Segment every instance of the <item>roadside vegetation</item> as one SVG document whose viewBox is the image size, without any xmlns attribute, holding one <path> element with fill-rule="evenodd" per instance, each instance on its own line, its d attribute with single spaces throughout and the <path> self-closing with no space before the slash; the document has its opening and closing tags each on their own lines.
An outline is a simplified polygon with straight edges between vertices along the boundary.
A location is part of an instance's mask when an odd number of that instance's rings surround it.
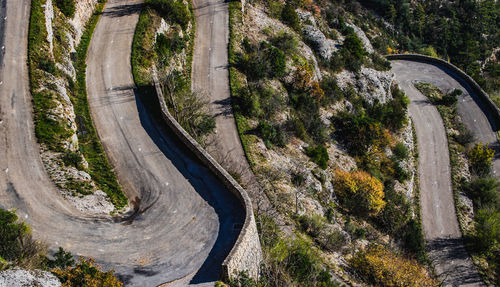
<svg viewBox="0 0 500 287">
<path fill-rule="evenodd" d="M 498 24 L 500 20 L 500 2 L 494 0 L 476 1 L 469 0 L 455 1 L 429 1 L 379 0 L 371 1 L 365 0 L 358 1 L 367 7 L 376 11 L 393 29 L 393 34 L 399 45 L 390 47 L 402 51 L 412 51 L 449 60 L 470 75 L 490 96 L 500 107 L 500 67 L 499 63 L 500 55 L 500 28 Z"/>
<path fill-rule="evenodd" d="M 368 53 L 360 35 L 349 24 L 360 20 L 347 12 L 340 16 L 341 5 L 335 1 L 250 1 L 245 16 L 241 12 L 241 3 L 229 2 L 230 16 L 230 85 L 235 118 L 246 156 L 274 209 L 257 211 L 257 221 L 264 252 L 264 259 L 259 282 L 254 282 L 243 274 L 228 285 L 233 286 L 340 286 L 342 281 L 351 284 L 355 282 L 367 282 L 385 287 L 403 280 L 410 286 L 429 286 L 438 284 L 426 268 L 428 263 L 419 215 L 417 185 L 413 181 L 415 151 L 413 145 L 402 141 L 403 135 L 412 129 L 407 116 L 408 99 L 395 85 L 387 89 L 388 100 L 370 99 L 352 84 L 340 83 L 338 75 L 352 73 L 356 79 L 363 78 L 367 68 L 376 73 L 389 70 L 391 65 L 376 52 Z M 344 40 L 328 60 L 324 58 L 305 34 L 305 26 L 317 26 L 328 39 Z M 275 212 L 280 212 L 284 222 L 277 219 Z M 393 260 L 393 264 L 378 264 L 386 260 Z M 307 52 L 305 45 L 309 45 L 315 53 Z M 414 191 L 409 197 L 406 188 Z M 332 258 L 346 258 L 343 262 Z M 309 251 L 302 254 L 301 248 Z"/>
<path fill-rule="evenodd" d="M 86 71 L 86 55 L 95 26 L 106 1 L 100 0 L 96 7 L 95 11 L 87 23 L 79 44 L 76 48 L 76 54 L 72 62 L 76 71 L 75 80 L 62 68 L 66 63 L 68 55 L 64 55 L 68 49 L 64 32 L 69 29 L 65 21 L 75 13 L 74 1 L 66 0 L 59 0 L 55 2 L 56 16 L 53 21 L 55 37 L 52 51 L 47 40 L 47 32 L 45 24 L 44 6 L 45 0 L 34 0 L 32 4 L 30 23 L 28 49 L 28 57 L 30 81 L 30 89 L 33 100 L 35 127 L 35 133 L 38 141 L 42 146 L 42 152 L 47 151 L 58 154 L 59 160 L 68 166 L 73 166 L 79 170 L 88 172 L 97 188 L 105 192 L 118 211 L 126 206 L 128 202 L 107 159 L 94 127 L 91 117 L 87 100 L 85 75 Z M 63 183 L 58 183 L 59 188 L 70 192 L 74 195 L 79 194 L 83 195 L 92 193 L 94 188 L 90 182 L 77 180 L 70 177 L 65 179 Z M 69 102 L 61 96 L 60 88 L 56 82 L 60 79 L 66 83 Z M 67 123 L 68 109 L 73 109 L 76 123 Z M 75 145 L 73 136 L 78 134 L 78 141 Z M 57 14 L 59 8 L 62 14 Z"/>
<path fill-rule="evenodd" d="M 191 91 L 191 69 L 195 32 L 194 17 L 190 1 L 188 6 L 184 1 L 176 0 L 148 0 L 145 7 L 140 16 L 133 42 L 132 63 L 135 82 L 142 94 L 154 96 L 152 74 L 155 67 L 166 102 L 171 113 L 186 131 L 201 144 L 205 146 L 207 138 L 215 129 L 215 120 L 208 111 L 209 103 L 209 96 L 203 91 Z"/>
<path fill-rule="evenodd" d="M 460 224 L 466 240 L 466 245 L 473 258 L 475 263 L 483 277 L 491 283 L 496 285 L 500 284 L 500 201 L 499 192 L 500 184 L 497 178 L 492 174 L 491 163 L 495 151 L 483 143 L 474 143 L 474 138 L 461 121 L 460 117 L 457 112 L 457 98 L 463 91 L 455 90 L 445 93 L 431 84 L 422 82 L 414 85 L 435 104 L 443 119 L 447 134 L 450 153 L 450 161 L 452 169 L 452 182 Z M 463 200 L 468 197 L 468 201 Z"/>
<path fill-rule="evenodd" d="M 72 255 L 61 248 L 54 255 L 52 259 L 47 256 L 48 251 L 45 243 L 33 239 L 30 227 L 25 223 L 19 220 L 15 210 L 11 211 L 0 209 L 0 272 L 12 268 L 17 267 L 29 270 L 40 270 L 52 272 L 61 282 L 64 287 L 96 286 L 107 287 L 120 287 L 124 285 L 115 276 L 113 271 L 102 271 L 100 267 L 94 263 L 93 259 L 80 257 L 77 264 Z"/>
</svg>

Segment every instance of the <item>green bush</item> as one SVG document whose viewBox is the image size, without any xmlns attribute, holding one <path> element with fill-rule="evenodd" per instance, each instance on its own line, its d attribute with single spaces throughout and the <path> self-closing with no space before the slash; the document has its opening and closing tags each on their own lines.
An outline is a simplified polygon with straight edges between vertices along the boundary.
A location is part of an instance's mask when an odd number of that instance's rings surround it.
<svg viewBox="0 0 500 287">
<path fill-rule="evenodd" d="M 281 17 L 282 22 L 283 22 L 289 26 L 293 29 L 298 32 L 300 32 L 301 26 L 300 18 L 299 17 L 295 10 L 295 9 L 294 5 L 289 2 L 287 2 L 283 8 L 282 10 Z"/>
<path fill-rule="evenodd" d="M 464 191 L 473 199 L 475 207 L 483 207 L 492 206 L 494 207 L 500 204 L 498 190 L 500 186 L 498 179 L 491 177 L 479 177 L 470 182 L 463 185 Z"/>
<path fill-rule="evenodd" d="M 310 216 L 306 215 L 302 215 L 298 217 L 298 221 L 302 230 L 312 237 L 317 238 L 321 233 L 326 223 L 323 217 L 316 215 Z"/>
<path fill-rule="evenodd" d="M 55 3 L 58 8 L 65 16 L 72 19 L 75 13 L 75 0 L 56 0 Z"/>
<path fill-rule="evenodd" d="M 65 165 L 68 166 L 72 166 L 76 168 L 79 168 L 83 160 L 81 155 L 80 154 L 80 153 L 68 150 L 66 151 L 65 151 L 62 157 L 62 159 Z"/>
<path fill-rule="evenodd" d="M 286 66 L 286 58 L 284 52 L 277 48 L 271 47 L 269 50 L 268 58 L 269 62 L 271 65 L 271 73 L 272 77 L 280 77 L 284 75 L 285 74 Z"/>
<path fill-rule="evenodd" d="M 353 115 L 346 112 L 340 112 L 333 118 L 333 122 L 336 129 L 335 133 L 347 149 L 350 154 L 355 155 L 363 155 L 374 142 L 382 137 L 383 132 L 380 123 L 364 114 L 358 115 Z"/>
<path fill-rule="evenodd" d="M 458 101 L 458 96 L 462 95 L 463 92 L 461 90 L 457 89 L 456 89 L 449 93 L 444 95 L 438 103 L 439 104 L 449 106 L 455 106 Z"/>
<path fill-rule="evenodd" d="M 41 268 L 43 257 L 46 251 L 43 245 L 32 238 L 31 231 L 28 225 L 22 222 L 18 222 L 18 218 L 15 212 L 8 211 L 0 208 L 0 257 L 7 261 L 10 261 L 19 266 L 24 267 Z"/>
<path fill-rule="evenodd" d="M 344 236 L 341 232 L 337 230 L 333 230 L 322 238 L 320 238 L 319 243 L 323 249 L 332 252 L 340 250 L 346 243 L 346 240 Z"/>
<path fill-rule="evenodd" d="M 270 123 L 264 122 L 260 122 L 257 128 L 257 130 L 259 135 L 263 140 L 267 148 L 271 148 L 273 144 L 282 147 L 286 146 L 287 140 L 286 134 L 283 132 L 281 128 L 268 124 Z"/>
<path fill-rule="evenodd" d="M 309 147 L 305 148 L 306 155 L 308 155 L 314 163 L 315 162 L 321 169 L 326 169 L 328 165 L 329 157 L 327 150 L 325 146 L 317 146 L 315 147 Z"/>
<path fill-rule="evenodd" d="M 325 92 L 324 96 L 321 99 L 321 104 L 324 106 L 328 106 L 337 102 L 343 99 L 343 93 L 341 89 L 338 85 L 335 77 L 323 77 L 320 83 L 320 85 L 321 89 Z"/>
<path fill-rule="evenodd" d="M 496 247 L 498 248 L 500 243 L 500 212 L 496 208 L 490 207 L 482 208 L 477 211 L 474 219 L 475 223 L 475 229 L 476 231 L 474 240 L 476 248 L 481 251 L 486 251 L 491 250 Z"/>
<path fill-rule="evenodd" d="M 191 14 L 187 5 L 186 6 L 182 0 L 146 0 L 146 4 L 159 12 L 163 17 L 167 18 L 176 23 L 180 25 L 185 30 L 191 19 Z"/>
<path fill-rule="evenodd" d="M 292 34 L 284 32 L 280 32 L 277 36 L 273 37 L 270 41 L 272 45 L 278 48 L 285 53 L 289 54 L 294 53 L 295 53 L 298 45 L 298 41 L 296 37 Z"/>
<path fill-rule="evenodd" d="M 54 75 L 56 73 L 57 69 L 56 65 L 55 65 L 54 61 L 53 61 L 49 59 L 41 59 L 39 64 L 39 68 L 49 73 Z"/>
<path fill-rule="evenodd" d="M 408 150 L 403 142 L 398 142 L 395 146 L 393 150 L 393 152 L 397 159 L 402 160 L 404 160 L 408 158 L 409 154 Z"/>
</svg>

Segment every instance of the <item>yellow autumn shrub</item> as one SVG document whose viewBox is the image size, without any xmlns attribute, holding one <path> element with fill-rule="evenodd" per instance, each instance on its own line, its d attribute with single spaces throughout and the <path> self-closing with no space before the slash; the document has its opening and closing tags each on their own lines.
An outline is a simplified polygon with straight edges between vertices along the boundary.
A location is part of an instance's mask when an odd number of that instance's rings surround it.
<svg viewBox="0 0 500 287">
<path fill-rule="evenodd" d="M 340 170 L 337 170 L 335 174 L 334 186 L 335 192 L 343 204 L 354 212 L 359 213 L 362 215 L 374 215 L 381 211 L 386 204 L 383 199 L 384 197 L 383 184 L 377 179 L 366 172 L 361 171 L 353 172 L 348 172 Z"/>
<path fill-rule="evenodd" d="M 401 257 L 389 250 L 379 245 L 372 245 L 365 251 L 358 252 L 350 261 L 351 266 L 357 271 L 366 282 L 369 282 L 375 286 L 383 286 L 394 287 L 399 286 L 412 287 L 438 286 L 437 282 L 431 278 L 423 267 L 414 260 Z"/>
<path fill-rule="evenodd" d="M 106 272 L 102 271 L 92 258 L 86 259 L 80 256 L 79 262 L 73 267 L 67 267 L 64 269 L 53 269 L 52 272 L 58 277 L 61 282 L 63 287 L 83 286 L 92 287 L 123 287 L 123 283 L 118 280 L 113 271 L 108 271 Z"/>
</svg>

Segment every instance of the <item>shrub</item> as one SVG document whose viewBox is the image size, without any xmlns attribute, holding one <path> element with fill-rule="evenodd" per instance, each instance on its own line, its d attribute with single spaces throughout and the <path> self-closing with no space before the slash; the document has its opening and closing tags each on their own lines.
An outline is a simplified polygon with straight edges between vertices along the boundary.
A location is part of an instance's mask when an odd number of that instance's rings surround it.
<svg viewBox="0 0 500 287">
<path fill-rule="evenodd" d="M 156 10 L 160 12 L 163 17 L 168 18 L 172 21 L 180 25 L 184 29 L 186 29 L 188 24 L 191 19 L 191 14 L 189 10 L 187 4 L 186 6 L 182 0 L 147 0 L 146 3 Z"/>
<path fill-rule="evenodd" d="M 377 179 L 367 173 L 362 171 L 356 172 L 346 172 L 338 169 L 335 174 L 334 184 L 335 192 L 339 198 L 342 204 L 355 213 L 359 215 L 374 215 L 379 213 L 383 209 L 386 204 L 383 199 L 384 197 L 383 184 Z"/>
<path fill-rule="evenodd" d="M 332 230 L 331 232 L 323 236 L 323 237 L 319 239 L 319 243 L 323 249 L 324 249 L 331 252 L 340 250 L 346 243 L 346 240 L 344 236 L 341 231 L 336 230 Z"/>
<path fill-rule="evenodd" d="M 468 183 L 464 184 L 463 188 L 466 193 L 472 198 L 476 207 L 497 206 L 499 203 L 499 198 L 498 189 L 500 186 L 500 184 L 496 178 L 492 177 L 480 177 Z"/>
<path fill-rule="evenodd" d="M 66 17 L 71 18 L 74 16 L 75 12 L 75 0 L 56 0 L 55 3 L 57 7 Z"/>
<path fill-rule="evenodd" d="M 0 209 L 0 257 L 5 261 L 10 261 L 19 266 L 29 268 L 37 268 L 41 267 L 43 257 L 46 251 L 45 246 L 33 239 L 31 233 L 30 227 L 26 224 L 22 222 L 18 222 L 18 218 L 15 212 L 7 211 L 9 210 Z"/>
<path fill-rule="evenodd" d="M 298 44 L 298 42 L 297 38 L 293 35 L 289 33 L 284 32 L 280 32 L 277 36 L 273 37 L 270 41 L 274 46 L 278 48 L 285 53 L 289 54 L 295 52 L 297 48 Z"/>
<path fill-rule="evenodd" d="M 295 30 L 295 31 L 300 32 L 301 26 L 300 19 L 297 13 L 296 13 L 294 5 L 293 5 L 289 2 L 287 2 L 283 8 L 282 11 L 281 16 L 281 20 L 286 24 Z"/>
<path fill-rule="evenodd" d="M 81 286 L 89 286 L 112 287 L 120 287 L 124 285 L 116 278 L 113 271 L 109 271 L 105 272 L 101 271 L 99 266 L 95 264 L 94 259 L 86 259 L 80 256 L 79 262 L 73 267 L 67 267 L 64 269 L 53 269 L 52 271 L 62 283 L 62 287 Z"/>
<path fill-rule="evenodd" d="M 323 78 L 320 83 L 320 88 L 324 91 L 324 95 L 321 100 L 321 105 L 326 106 L 336 103 L 338 101 L 343 99 L 343 94 L 341 89 L 338 85 L 336 79 L 333 77 L 323 77 Z"/>
<path fill-rule="evenodd" d="M 363 113 L 360 115 L 353 115 L 346 112 L 340 112 L 333 118 L 333 122 L 336 129 L 335 133 L 347 149 L 351 155 L 361 155 L 365 154 L 369 147 L 377 140 L 382 138 L 383 134 L 382 128 L 379 122 Z"/>
<path fill-rule="evenodd" d="M 59 250 L 54 254 L 54 258 L 53 260 L 49 259 L 46 260 L 46 263 L 47 267 L 52 268 L 58 268 L 63 269 L 74 265 L 76 263 L 75 262 L 71 253 L 70 252 L 66 252 L 62 247 L 59 247 Z"/>
<path fill-rule="evenodd" d="M 325 226 L 325 221 L 321 216 L 317 215 L 310 216 L 306 215 L 302 215 L 298 217 L 298 221 L 302 230 L 311 236 L 311 237 L 315 238 L 319 236 Z"/>
<path fill-rule="evenodd" d="M 489 148 L 488 144 L 478 143 L 473 147 L 467 153 L 471 167 L 472 172 L 477 175 L 485 175 L 490 173 L 491 169 L 491 161 L 494 155 L 494 150 Z"/>
<path fill-rule="evenodd" d="M 317 146 L 315 147 L 309 147 L 305 148 L 305 150 L 306 154 L 310 157 L 312 161 L 316 163 L 320 168 L 325 169 L 326 169 L 328 165 L 329 157 L 328 152 L 325 146 Z"/>
<path fill-rule="evenodd" d="M 352 34 L 347 35 L 345 39 L 341 50 L 344 55 L 349 55 L 353 58 L 362 62 L 364 59 L 366 53 L 363 47 L 363 45 L 361 41 L 357 36 L 355 33 L 350 33 Z"/>
<path fill-rule="evenodd" d="M 63 161 L 66 166 L 72 166 L 76 168 L 79 168 L 83 160 L 81 155 L 80 154 L 80 153 L 68 150 L 63 154 L 62 159 Z"/>
<path fill-rule="evenodd" d="M 454 89 L 453 91 L 449 93 L 444 95 L 438 103 L 439 104 L 449 106 L 455 106 L 458 100 L 458 96 L 462 95 L 463 92 L 462 91 L 458 89 Z"/>
<path fill-rule="evenodd" d="M 402 160 L 407 159 L 409 155 L 408 149 L 406 147 L 404 143 L 400 142 L 396 144 L 393 150 L 394 155 L 399 159 Z"/>
<path fill-rule="evenodd" d="M 41 59 L 39 64 L 39 68 L 51 74 L 55 74 L 57 70 L 55 63 L 52 60 L 48 59 Z"/>
<path fill-rule="evenodd" d="M 372 245 L 365 251 L 358 252 L 350 261 L 351 265 L 364 280 L 376 286 L 435 286 L 440 285 L 430 278 L 425 269 L 413 260 L 402 258 L 384 247 L 377 245 Z"/>
<path fill-rule="evenodd" d="M 271 76 L 276 77 L 280 77 L 284 75 L 286 67 L 286 58 L 284 52 L 276 48 L 272 47 L 269 49 L 268 58 L 269 62 L 271 65 Z"/>
<path fill-rule="evenodd" d="M 266 122 L 260 122 L 257 128 L 258 133 L 261 138 L 262 138 L 267 148 L 271 148 L 273 144 L 274 144 L 280 147 L 284 147 L 286 145 L 287 141 L 286 134 L 278 127 L 271 125 Z"/>
<path fill-rule="evenodd" d="M 500 212 L 496 208 L 490 207 L 478 209 L 474 219 L 475 223 L 475 228 L 476 232 L 474 240 L 476 248 L 481 251 L 485 251 L 490 250 L 494 247 L 498 247 L 500 243 Z"/>
</svg>

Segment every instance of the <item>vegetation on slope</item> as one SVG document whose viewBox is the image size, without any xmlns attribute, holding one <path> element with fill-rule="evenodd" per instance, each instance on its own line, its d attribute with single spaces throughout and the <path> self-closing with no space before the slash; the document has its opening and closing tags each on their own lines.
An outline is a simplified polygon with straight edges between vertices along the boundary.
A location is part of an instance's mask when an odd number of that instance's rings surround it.
<svg viewBox="0 0 500 287">
<path fill-rule="evenodd" d="M 385 71 L 391 67 L 376 53 L 367 53 L 358 35 L 337 12 L 342 9 L 341 3 L 321 1 L 249 1 L 256 11 L 243 22 L 240 3 L 236 2 L 229 3 L 231 36 L 229 48 L 230 70 L 230 84 L 236 121 L 247 158 L 264 187 L 264 191 L 276 209 L 284 215 L 286 223 L 280 223 L 291 227 L 294 233 L 286 236 L 306 241 L 317 254 L 313 260 L 330 274 L 334 274 L 349 282 L 348 270 L 363 272 L 362 267 L 351 261 L 350 265 L 340 267 L 331 261 L 333 255 L 343 257 L 358 250 L 362 255 L 365 247 L 358 244 L 365 239 L 387 247 L 388 253 L 377 253 L 381 260 L 392 256 L 400 258 L 401 265 L 415 271 L 416 282 L 435 284 L 421 264 L 427 262 L 419 217 L 418 198 L 408 197 L 399 190 L 411 176 L 405 164 L 413 156 L 405 145 L 397 140 L 399 134 L 408 127 L 407 112 L 408 100 L 402 91 L 394 87 L 389 91 L 390 97 L 385 103 L 376 101 L 370 102 L 350 86 L 341 88 L 335 75 L 347 69 L 359 78 L 362 69 L 367 67 Z M 287 265 L 273 257 L 277 242 L 291 240 L 280 238 L 283 234 L 273 229 L 271 237 L 265 228 L 281 229 L 272 221 L 273 215 L 263 211 L 258 214 L 258 224 L 265 255 L 260 281 L 251 284 L 239 277 L 231 286 L 274 286 L 271 279 L 278 278 L 287 285 L 323 286 L 313 271 L 304 280 L 295 276 Z M 312 14 L 319 28 L 328 37 L 344 37 L 344 42 L 328 61 L 318 57 L 322 80 L 316 77 L 317 69 L 304 51 L 303 43 L 308 43 L 303 34 L 302 25 L 312 25 L 299 17 L 297 8 Z M 300 198 L 309 198 L 320 203 L 325 214 L 301 214 L 298 207 Z M 346 149 L 346 157 L 352 158 L 355 163 L 353 170 L 339 170 L 338 154 L 332 162 L 332 149 Z M 282 156 L 297 164 L 296 170 L 289 170 L 284 166 L 274 169 L 275 160 Z M 256 32 L 251 18 L 268 16 L 278 20 L 261 19 L 253 20 L 273 24 Z M 385 236 L 395 239 L 402 248 L 396 248 L 380 239 Z M 386 282 L 395 282 L 400 275 L 390 271 Z M 334 185 L 335 194 L 328 194 L 326 186 Z M 311 183 L 311 179 L 319 181 L 321 189 Z M 383 266 L 375 265 L 375 269 L 384 273 Z M 303 162 L 304 154 L 313 164 Z M 299 268 L 310 268 L 298 261 Z M 350 22 L 356 17 L 349 14 Z M 324 120 L 326 111 L 330 115 Z"/>
<path fill-rule="evenodd" d="M 498 104 L 500 95 L 500 67 L 499 63 L 500 55 L 498 48 L 500 44 L 500 2 L 493 0 L 476 1 L 472 0 L 448 1 L 419 1 L 397 0 L 363 0 L 359 1 L 379 14 L 394 27 L 394 34 L 399 44 L 397 48 L 403 51 L 415 51 L 448 59 L 473 77 Z"/>
<path fill-rule="evenodd" d="M 195 28 L 192 8 L 187 6 L 183 1 L 175 0 L 147 0 L 146 8 L 142 11 L 133 41 L 132 63 L 134 79 L 142 94 L 146 95 L 152 93 L 152 66 L 156 67 L 159 80 L 168 106 L 172 114 L 185 130 L 203 145 L 206 138 L 215 128 L 215 119 L 208 113 L 208 95 L 201 91 L 191 91 L 191 66 L 194 43 Z M 168 27 L 166 32 L 156 33 L 163 18 Z"/>
<path fill-rule="evenodd" d="M 47 41 L 47 32 L 45 27 L 44 0 L 34 0 L 32 4 L 30 23 L 28 49 L 28 58 L 30 81 L 30 89 L 33 100 L 35 127 L 35 131 L 38 141 L 50 151 L 62 153 L 62 161 L 69 163 L 76 163 L 75 167 L 82 168 L 80 164 L 82 155 L 86 160 L 89 166 L 86 170 L 100 189 L 106 193 L 117 210 L 127 205 L 127 199 L 118 183 L 115 175 L 107 159 L 94 127 L 90 114 L 87 98 L 85 74 L 86 68 L 86 55 L 95 26 L 104 7 L 105 1 L 99 1 L 96 10 L 87 23 L 79 44 L 76 48 L 76 58 L 73 63 L 76 70 L 76 82 L 56 66 L 56 60 L 61 57 L 59 47 L 63 43 L 54 42 L 54 58 L 50 54 Z M 79 142 L 79 151 L 73 151 L 63 145 L 73 133 L 68 126 L 58 119 L 53 114 L 57 104 L 56 100 L 58 96 L 53 81 L 53 77 L 65 77 L 69 84 L 69 95 L 77 120 L 77 131 Z M 91 192 L 85 183 L 71 181 L 63 187 L 77 193 L 86 194 Z M 58 33 L 63 33 L 61 26 L 55 26 L 56 39 L 60 38 Z M 57 2 L 58 7 L 73 7 L 67 2 Z M 63 25 L 60 20 L 56 17 L 56 23 Z M 72 160 L 66 161 L 69 156 Z"/>
<path fill-rule="evenodd" d="M 39 269 L 51 272 L 58 277 L 64 287 L 96 286 L 105 287 L 120 287 L 124 285 L 115 276 L 112 270 L 107 272 L 101 271 L 100 267 L 94 264 L 93 258 L 86 259 L 81 256 L 76 266 L 72 255 L 60 248 L 58 252 L 54 254 L 54 259 L 51 259 L 46 256 L 47 252 L 47 248 L 45 243 L 37 241 L 32 238 L 30 227 L 23 222 L 19 221 L 15 211 L 11 211 L 0 209 L 0 271 L 15 267 L 19 267 L 32 270 Z"/>
</svg>

